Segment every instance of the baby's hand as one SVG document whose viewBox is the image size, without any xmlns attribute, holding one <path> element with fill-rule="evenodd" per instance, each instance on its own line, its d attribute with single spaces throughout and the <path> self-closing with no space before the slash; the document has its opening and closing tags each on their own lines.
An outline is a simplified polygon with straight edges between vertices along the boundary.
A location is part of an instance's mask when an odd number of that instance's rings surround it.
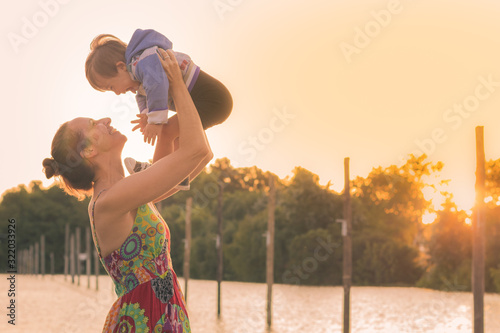
<svg viewBox="0 0 500 333">
<path fill-rule="evenodd" d="M 155 125 L 157 124 L 147 124 L 144 129 L 143 133 L 144 137 L 144 142 L 151 143 L 149 144 L 154 145 L 156 141 L 156 138 L 160 135 L 162 126 L 161 124 Z"/>
<path fill-rule="evenodd" d="M 138 119 L 130 121 L 134 124 L 134 123 L 138 124 L 131 130 L 134 131 L 140 129 L 141 132 L 144 132 L 144 130 L 147 124 L 147 115 L 145 114 L 137 114 Z"/>
</svg>

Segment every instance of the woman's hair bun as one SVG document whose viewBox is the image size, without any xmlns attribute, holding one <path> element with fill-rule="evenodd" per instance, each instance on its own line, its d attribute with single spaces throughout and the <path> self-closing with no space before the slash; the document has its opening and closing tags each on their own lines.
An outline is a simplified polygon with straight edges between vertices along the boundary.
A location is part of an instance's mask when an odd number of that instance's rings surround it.
<svg viewBox="0 0 500 333">
<path fill-rule="evenodd" d="M 44 168 L 44 172 L 47 178 L 48 179 L 52 178 L 51 177 L 59 175 L 59 169 L 55 160 L 51 158 L 45 158 L 42 163 Z"/>
</svg>

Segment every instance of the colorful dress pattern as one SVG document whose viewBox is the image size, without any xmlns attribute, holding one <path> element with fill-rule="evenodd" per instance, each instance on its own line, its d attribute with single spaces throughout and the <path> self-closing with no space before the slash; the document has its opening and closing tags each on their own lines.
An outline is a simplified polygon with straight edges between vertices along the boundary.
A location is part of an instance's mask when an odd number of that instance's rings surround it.
<svg viewBox="0 0 500 333">
<path fill-rule="evenodd" d="M 114 282 L 116 294 L 120 297 L 113 305 L 106 319 L 103 332 L 110 333 L 161 333 L 165 332 L 174 333 L 187 333 L 191 331 L 184 298 L 176 275 L 173 269 L 170 254 L 170 232 L 167 225 L 152 203 L 146 204 L 138 208 L 131 232 L 120 248 L 102 259 L 94 227 L 94 209 L 98 196 L 92 209 L 92 223 L 93 237 L 101 262 Z"/>
</svg>

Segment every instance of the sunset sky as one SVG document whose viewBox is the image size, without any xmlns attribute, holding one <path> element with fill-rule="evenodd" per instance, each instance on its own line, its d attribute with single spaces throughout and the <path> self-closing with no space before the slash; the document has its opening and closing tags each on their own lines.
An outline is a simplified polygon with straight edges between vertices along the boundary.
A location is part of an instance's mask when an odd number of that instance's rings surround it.
<svg viewBox="0 0 500 333">
<path fill-rule="evenodd" d="M 49 156 L 52 138 L 60 124 L 79 116 L 96 118 L 111 117 L 113 126 L 129 137 L 123 155 L 145 160 L 152 157 L 153 149 L 142 142 L 141 133 L 132 133 L 130 123 L 137 111 L 133 94 L 118 96 L 93 90 L 84 76 L 84 64 L 91 40 L 100 33 L 111 33 L 127 42 L 136 28 L 152 28 L 166 35 L 173 43 L 175 50 L 189 54 L 202 69 L 225 83 L 233 95 L 234 105 L 233 113 L 225 123 L 208 130 L 207 134 L 216 158 L 228 157 L 236 167 L 256 165 L 284 177 L 291 174 L 294 166 L 301 166 L 319 175 L 321 185 L 331 181 L 335 191 L 343 189 L 343 158 L 351 158 L 351 175 L 366 177 L 373 167 L 400 164 L 408 154 L 425 152 L 433 162 L 444 161 L 443 179 L 452 179 L 448 190 L 454 193 L 458 206 L 467 210 L 473 204 L 475 173 L 475 126 L 484 126 L 486 159 L 500 158 L 500 23 L 500 2 L 489 0 L 466 1 L 424 0 L 321 0 L 300 1 L 288 0 L 174 0 L 135 2 L 124 0 L 88 1 L 65 0 L 27 0 L 8 3 L 1 14 L 2 84 L 5 120 L 0 133 L 3 165 L 0 192 L 43 177 L 41 161 Z"/>
</svg>

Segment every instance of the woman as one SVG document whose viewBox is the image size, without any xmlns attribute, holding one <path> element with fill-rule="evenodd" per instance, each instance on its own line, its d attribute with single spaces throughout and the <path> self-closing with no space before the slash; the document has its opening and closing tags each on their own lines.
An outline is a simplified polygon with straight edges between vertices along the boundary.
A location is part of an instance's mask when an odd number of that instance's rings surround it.
<svg viewBox="0 0 500 333">
<path fill-rule="evenodd" d="M 176 105 L 179 122 L 179 149 L 167 156 L 163 152 L 168 141 L 168 125 L 160 135 L 152 166 L 141 172 L 125 178 L 121 160 L 121 152 L 127 138 L 112 127 L 108 118 L 96 121 L 86 118 L 77 118 L 62 125 L 54 137 L 52 144 L 52 158 L 43 161 L 47 178 L 60 175 L 67 189 L 79 195 L 84 191 L 92 191 L 92 198 L 89 205 L 89 214 L 95 244 L 102 263 L 113 280 L 118 298 L 107 316 L 103 332 L 191 332 L 182 293 L 170 259 L 170 238 L 169 229 L 152 203 L 167 197 L 176 192 L 174 187 L 188 176 L 193 179 L 213 157 L 196 109 L 186 88 L 174 55 L 171 51 L 162 51 L 162 64 L 171 83 L 171 92 Z"/>
</svg>

